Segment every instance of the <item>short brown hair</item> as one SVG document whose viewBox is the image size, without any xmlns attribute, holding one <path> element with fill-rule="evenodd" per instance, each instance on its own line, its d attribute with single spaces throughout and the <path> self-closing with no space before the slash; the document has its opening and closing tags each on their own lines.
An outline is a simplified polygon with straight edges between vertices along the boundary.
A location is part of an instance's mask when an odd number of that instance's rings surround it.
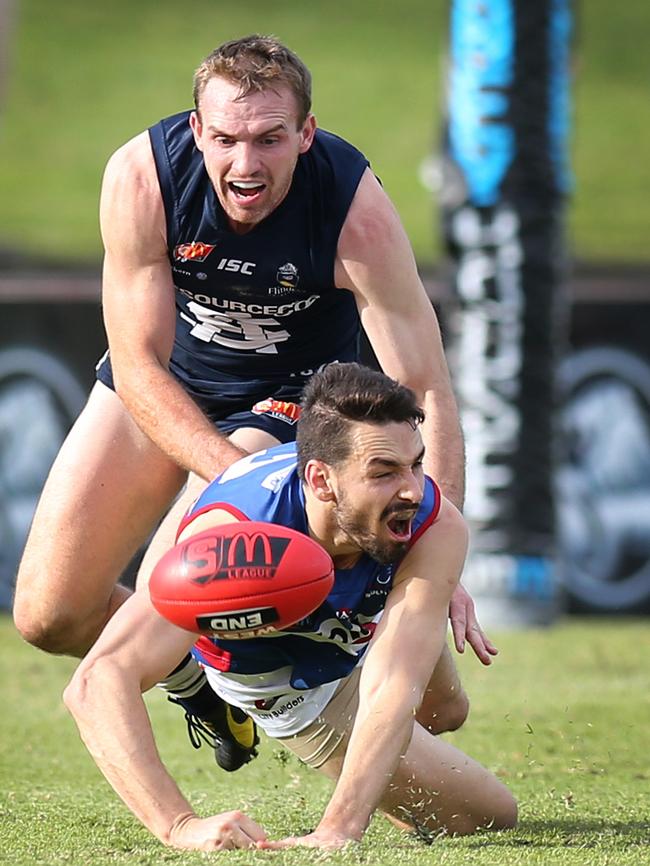
<svg viewBox="0 0 650 866">
<path fill-rule="evenodd" d="M 424 411 L 418 406 L 414 392 L 382 373 L 355 363 L 332 363 L 309 379 L 303 393 L 301 415 L 297 425 L 298 475 L 304 479 L 304 469 L 309 459 L 319 459 L 332 466 L 338 465 L 346 460 L 351 453 L 350 427 L 353 422 L 367 422 L 381 424 L 393 422 L 408 422 L 414 427 L 424 421 Z"/>
<path fill-rule="evenodd" d="M 298 107 L 298 126 L 302 126 L 311 109 L 311 74 L 303 62 L 289 49 L 273 37 L 255 34 L 225 43 L 212 51 L 198 67 L 194 76 L 193 95 L 195 107 L 198 112 L 200 98 L 209 80 L 214 77 L 221 77 L 240 86 L 239 99 L 253 92 L 260 92 L 281 84 L 287 85 L 295 96 Z"/>
</svg>

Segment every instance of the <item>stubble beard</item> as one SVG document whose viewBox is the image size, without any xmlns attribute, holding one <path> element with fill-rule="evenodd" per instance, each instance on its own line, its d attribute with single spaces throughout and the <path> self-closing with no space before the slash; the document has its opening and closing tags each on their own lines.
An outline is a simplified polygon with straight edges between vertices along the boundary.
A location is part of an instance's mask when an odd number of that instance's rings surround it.
<svg viewBox="0 0 650 866">
<path fill-rule="evenodd" d="M 388 565 L 401 559 L 408 549 L 408 542 L 399 542 L 388 539 L 384 541 L 378 538 L 371 530 L 362 514 L 352 508 L 344 497 L 339 499 L 335 512 L 335 517 L 338 529 L 346 535 L 363 552 L 382 565 Z"/>
</svg>

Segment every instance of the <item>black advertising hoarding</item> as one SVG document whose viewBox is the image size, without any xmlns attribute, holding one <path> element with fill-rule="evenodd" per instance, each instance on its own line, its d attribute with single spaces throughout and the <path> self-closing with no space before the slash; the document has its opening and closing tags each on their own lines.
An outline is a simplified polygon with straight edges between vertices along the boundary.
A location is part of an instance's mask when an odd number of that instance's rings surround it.
<svg viewBox="0 0 650 866">
<path fill-rule="evenodd" d="M 81 279 L 71 274 L 25 275 L 8 274 L 0 276 L 0 608 L 11 607 L 15 573 L 35 508 L 50 467 L 70 427 L 83 406 L 94 379 L 94 366 L 106 344 L 99 305 L 98 278 Z"/>
<path fill-rule="evenodd" d="M 559 455 L 556 482 L 561 574 L 569 594 L 569 612 L 626 613 L 650 613 L 650 339 L 650 268 L 588 276 L 589 293 L 574 303 L 571 320 L 572 350 L 560 365 Z"/>
</svg>

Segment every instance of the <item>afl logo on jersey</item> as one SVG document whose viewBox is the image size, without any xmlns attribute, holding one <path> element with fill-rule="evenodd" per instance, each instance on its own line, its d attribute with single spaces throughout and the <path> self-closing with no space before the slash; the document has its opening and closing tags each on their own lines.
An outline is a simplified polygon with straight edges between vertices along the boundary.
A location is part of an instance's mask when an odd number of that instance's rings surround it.
<svg viewBox="0 0 650 866">
<path fill-rule="evenodd" d="M 298 284 L 299 280 L 298 270 L 296 266 L 289 262 L 288 262 L 277 269 L 276 279 L 279 285 L 285 288 L 296 288 Z"/>
<path fill-rule="evenodd" d="M 216 246 L 197 241 L 181 244 L 175 247 L 174 252 L 174 258 L 182 262 L 190 261 L 203 262 L 213 250 Z"/>
</svg>

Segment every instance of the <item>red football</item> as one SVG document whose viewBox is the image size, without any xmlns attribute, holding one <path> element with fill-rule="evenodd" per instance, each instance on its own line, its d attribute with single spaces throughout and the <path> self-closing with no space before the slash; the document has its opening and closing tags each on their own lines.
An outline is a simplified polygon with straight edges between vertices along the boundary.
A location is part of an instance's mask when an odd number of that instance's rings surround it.
<svg viewBox="0 0 650 866">
<path fill-rule="evenodd" d="M 262 635 L 294 624 L 315 610 L 326 598 L 334 583 L 334 567 L 331 557 L 318 543 L 298 531 L 271 523 L 244 521 L 216 526 L 183 540 L 166 552 L 154 568 L 149 585 L 150 596 L 155 609 L 170 621 L 186 630 L 229 638 L 244 638 Z"/>
</svg>

